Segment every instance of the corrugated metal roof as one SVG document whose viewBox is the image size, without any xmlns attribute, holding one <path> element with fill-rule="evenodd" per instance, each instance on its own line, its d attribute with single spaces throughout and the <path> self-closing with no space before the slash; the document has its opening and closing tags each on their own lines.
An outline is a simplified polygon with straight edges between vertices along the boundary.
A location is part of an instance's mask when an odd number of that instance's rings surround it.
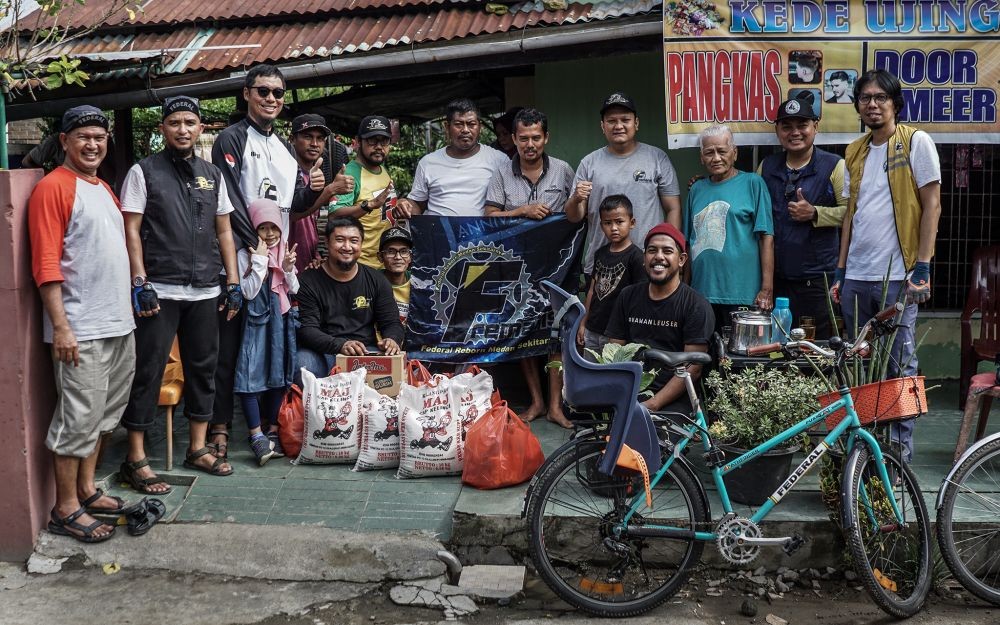
<svg viewBox="0 0 1000 625">
<path fill-rule="evenodd" d="M 320 58 L 373 50 L 394 46 L 444 41 L 470 36 L 494 34 L 534 26 L 555 25 L 651 12 L 660 3 L 647 0 L 643 2 L 602 2 L 596 5 L 572 3 L 565 10 L 549 11 L 536 1 L 513 6 L 511 11 L 501 16 L 485 12 L 481 7 L 458 4 L 424 12 L 396 12 L 384 15 L 371 13 L 308 21 L 226 25 L 207 30 L 191 25 L 181 26 L 166 33 L 139 30 L 135 34 L 84 38 L 67 45 L 55 55 L 89 52 L 145 51 L 172 48 L 194 47 L 195 51 L 170 53 L 164 63 L 168 73 L 233 68 L 260 62 L 279 62 L 297 59 Z M 233 48 L 242 44 L 259 44 L 259 48 Z M 318 3 L 322 0 L 307 0 L 303 4 Z M 353 0 L 357 2 L 383 1 L 387 0 Z M 412 0 L 393 0 L 402 4 Z"/>
</svg>

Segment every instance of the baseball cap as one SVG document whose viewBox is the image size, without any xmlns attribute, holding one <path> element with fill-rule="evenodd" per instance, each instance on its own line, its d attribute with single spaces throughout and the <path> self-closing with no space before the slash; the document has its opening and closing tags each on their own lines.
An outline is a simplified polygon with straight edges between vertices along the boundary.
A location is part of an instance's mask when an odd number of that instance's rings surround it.
<svg viewBox="0 0 1000 625">
<path fill-rule="evenodd" d="M 93 106 L 87 105 L 80 105 L 69 109 L 63 114 L 61 125 L 61 132 L 67 133 L 77 128 L 88 126 L 99 126 L 108 131 L 110 125 L 108 119 L 101 110 Z"/>
<path fill-rule="evenodd" d="M 386 230 L 381 236 L 379 246 L 380 252 L 390 241 L 401 241 L 411 246 L 412 247 L 413 243 L 410 233 L 404 228 L 397 226 L 393 226 Z"/>
<path fill-rule="evenodd" d="M 787 100 L 779 105 L 777 115 L 775 119 L 776 122 L 786 119 L 798 118 L 812 120 L 819 120 L 819 116 L 815 112 L 813 106 L 813 100 L 811 96 L 809 98 L 799 97 Z"/>
<path fill-rule="evenodd" d="M 385 117 L 376 115 L 370 115 L 362 119 L 358 131 L 358 137 L 362 139 L 377 136 L 391 138 L 391 128 L 389 120 Z"/>
<path fill-rule="evenodd" d="M 614 92 L 605 99 L 600 110 L 600 114 L 603 116 L 608 109 L 616 106 L 624 108 L 632 112 L 637 115 L 637 109 L 633 100 L 627 95 L 621 92 Z"/>
<path fill-rule="evenodd" d="M 665 222 L 657 225 L 650 229 L 644 240 L 644 247 L 648 246 L 650 239 L 656 235 L 666 235 L 673 239 L 679 246 L 681 252 L 686 252 L 687 245 L 685 237 L 676 227 L 671 224 Z"/>
<path fill-rule="evenodd" d="M 176 112 L 183 111 L 191 112 L 201 118 L 200 111 L 199 100 L 195 98 L 187 96 L 178 96 L 166 98 L 162 106 L 162 119 L 165 119 L 172 114 Z"/>
<path fill-rule="evenodd" d="M 318 129 L 329 135 L 333 133 L 325 124 L 325 120 L 321 115 L 315 114 L 303 114 L 295 117 L 292 121 L 292 134 L 296 134 L 302 132 L 313 129 Z"/>
</svg>

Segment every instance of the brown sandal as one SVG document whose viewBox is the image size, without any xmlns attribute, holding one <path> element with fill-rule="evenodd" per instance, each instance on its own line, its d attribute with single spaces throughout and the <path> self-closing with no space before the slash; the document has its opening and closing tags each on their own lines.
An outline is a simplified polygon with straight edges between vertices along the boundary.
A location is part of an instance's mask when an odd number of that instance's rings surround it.
<svg viewBox="0 0 1000 625">
<path fill-rule="evenodd" d="M 229 433 L 227 429 L 221 430 L 210 430 L 208 434 L 209 438 L 217 436 L 223 436 L 225 441 L 219 442 L 211 442 L 206 444 L 207 447 L 215 457 L 220 458 L 224 460 L 228 460 L 228 447 Z"/>
<path fill-rule="evenodd" d="M 134 462 L 125 461 L 120 465 L 119 476 L 120 480 L 129 484 L 134 489 L 141 493 L 149 495 L 165 495 L 171 492 L 172 488 L 168 485 L 166 490 L 149 490 L 149 487 L 158 484 L 166 484 L 165 480 L 156 474 L 150 478 L 140 478 L 137 474 L 137 470 L 150 465 L 147 457 Z"/>
<path fill-rule="evenodd" d="M 187 454 L 183 464 L 184 468 L 200 471 L 217 476 L 227 476 L 233 474 L 233 468 L 229 467 L 228 471 L 221 469 L 221 465 L 228 463 L 225 459 L 216 457 L 214 462 L 211 467 L 207 467 L 200 465 L 195 462 L 197 459 L 206 455 L 211 455 L 211 450 L 206 446 Z"/>
</svg>

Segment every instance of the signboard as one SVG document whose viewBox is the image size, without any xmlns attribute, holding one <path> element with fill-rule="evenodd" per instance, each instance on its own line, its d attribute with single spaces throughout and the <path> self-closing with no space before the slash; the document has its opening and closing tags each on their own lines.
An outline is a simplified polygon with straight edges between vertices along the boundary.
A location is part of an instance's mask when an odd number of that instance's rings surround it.
<svg viewBox="0 0 1000 625">
<path fill-rule="evenodd" d="M 713 124 L 729 124 L 740 144 L 776 144 L 773 124 L 779 103 L 787 98 L 805 96 L 822 119 L 817 143 L 848 143 L 864 130 L 853 104 L 853 88 L 858 76 L 869 69 L 884 68 L 901 78 L 905 104 L 899 120 L 928 131 L 938 143 L 992 143 L 1000 141 L 1000 122 L 997 115 L 1000 80 L 1000 0 L 735 0 L 713 3 L 708 0 L 668 1 L 664 3 L 664 76 L 669 147 L 697 147 L 697 133 Z"/>
<path fill-rule="evenodd" d="M 561 213 L 538 221 L 521 218 L 416 216 L 410 220 L 411 234 L 416 244 L 411 271 L 411 293 L 405 348 L 410 359 L 456 363 L 486 363 L 513 360 L 550 353 L 555 347 L 549 335 L 553 316 L 547 295 L 540 284 L 544 279 L 574 291 L 578 283 L 585 230 L 582 224 L 572 224 Z"/>
</svg>

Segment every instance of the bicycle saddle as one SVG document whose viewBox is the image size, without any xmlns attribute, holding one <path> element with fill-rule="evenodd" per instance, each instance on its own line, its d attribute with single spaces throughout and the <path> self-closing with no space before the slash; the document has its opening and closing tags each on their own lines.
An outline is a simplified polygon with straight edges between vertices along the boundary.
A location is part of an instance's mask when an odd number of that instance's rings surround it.
<svg viewBox="0 0 1000 625">
<path fill-rule="evenodd" d="M 643 353 L 643 357 L 648 360 L 654 361 L 672 369 L 688 364 L 705 365 L 711 363 L 712 359 L 709 354 L 700 352 L 668 352 L 651 348 L 646 348 Z"/>
</svg>

